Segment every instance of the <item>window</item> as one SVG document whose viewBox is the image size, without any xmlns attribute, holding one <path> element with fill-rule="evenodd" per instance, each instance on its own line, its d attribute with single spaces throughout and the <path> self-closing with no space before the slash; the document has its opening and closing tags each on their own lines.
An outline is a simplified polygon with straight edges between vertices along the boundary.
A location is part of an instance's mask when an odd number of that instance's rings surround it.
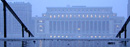
<svg viewBox="0 0 130 47">
<path fill-rule="evenodd" d="M 94 21 L 94 30 L 96 33 L 98 26 L 97 25 L 97 21 Z"/>
<path fill-rule="evenodd" d="M 96 14 L 95 17 L 97 17 Z"/>
<path fill-rule="evenodd" d="M 69 27 L 68 27 L 70 32 L 72 32 L 72 27 L 73 29 L 72 25 L 72 21 L 69 21 Z"/>
<path fill-rule="evenodd" d="M 44 30 L 40 29 L 41 32 Z"/>
<path fill-rule="evenodd" d="M 120 25 L 116 25 L 117 29 L 119 26 Z"/>
<path fill-rule="evenodd" d="M 73 30 L 75 33 L 77 29 L 76 28 L 76 21 L 74 21 L 73 24 Z"/>
<path fill-rule="evenodd" d="M 90 37 L 93 38 L 93 36 Z"/>
<path fill-rule="evenodd" d="M 100 38 L 101 38 L 101 36 L 97 36 Z"/>
<path fill-rule="evenodd" d="M 83 14 L 82 17 L 85 17 Z"/>
<path fill-rule="evenodd" d="M 43 32 L 43 28 L 44 29 L 42 25 L 38 25 L 37 27 L 38 29 L 38 33 L 39 33 Z"/>
<path fill-rule="evenodd" d="M 94 15 L 91 15 L 91 19 L 93 16 Z"/>
<path fill-rule="evenodd" d="M 70 19 L 72 16 L 73 15 L 70 15 Z"/>
<path fill-rule="evenodd" d="M 68 38 L 68 36 L 65 37 Z"/>
<path fill-rule="evenodd" d="M 56 38 L 56 36 L 53 37 Z"/>
<path fill-rule="evenodd" d="M 99 19 L 101 17 L 99 14 Z"/>
<path fill-rule="evenodd" d="M 41 25 L 39 25 L 39 27 L 44 27 Z"/>
<path fill-rule="evenodd" d="M 107 21 L 106 24 L 106 30 L 109 31 L 109 21 Z"/>
<path fill-rule="evenodd" d="M 65 16 L 68 17 L 68 15 Z"/>
<path fill-rule="evenodd" d="M 89 25 L 90 27 L 89 21 L 86 21 L 86 28 L 85 28 L 88 33 L 89 30 Z"/>
<path fill-rule="evenodd" d="M 82 21 L 82 22 L 81 26 L 82 24 L 82 29 L 81 29 L 84 33 L 85 29 L 85 21 Z"/>
<path fill-rule="evenodd" d="M 64 17 L 64 15 L 61 16 Z"/>
<path fill-rule="evenodd" d="M 94 37 L 97 38 L 97 36 Z"/>
<path fill-rule="evenodd" d="M 57 16 L 60 17 L 60 15 Z"/>
<path fill-rule="evenodd" d="M 50 17 L 51 18 L 52 18 L 51 14 Z"/>
<path fill-rule="evenodd" d="M 56 17 L 54 14 L 54 19 Z"/>
<path fill-rule="evenodd" d="M 116 29 L 120 29 L 119 25 L 116 25 Z"/>
<path fill-rule="evenodd" d="M 60 36 L 57 37 L 60 38 Z"/>
<path fill-rule="evenodd" d="M 77 26 L 78 24 L 78 29 L 76 30 L 80 31 L 81 29 L 80 30 L 81 26 L 81 22 L 80 21 L 76 22 L 78 23 Z"/>
<path fill-rule="evenodd" d="M 93 21 L 90 21 L 90 30 L 93 31 L 94 30 L 93 27 Z"/>
<path fill-rule="evenodd" d="M 61 29 L 63 33 L 64 31 L 64 21 L 61 21 Z"/>
<path fill-rule="evenodd" d="M 77 29 L 80 30 L 80 28 Z"/>
<path fill-rule="evenodd" d="M 47 16 L 45 14 L 42 16 Z"/>
<path fill-rule="evenodd" d="M 52 21 L 50 21 L 49 24 L 49 30 L 52 31 Z"/>
<path fill-rule="evenodd" d="M 106 16 L 109 17 L 109 15 Z"/>
<path fill-rule="evenodd" d="M 79 39 L 81 36 L 78 36 Z"/>
<path fill-rule="evenodd" d="M 103 19 L 105 17 L 103 14 Z"/>
<path fill-rule="evenodd" d="M 105 25 L 106 25 L 104 20 L 102 23 L 102 31 L 105 31 L 105 27 L 106 29 Z"/>
<path fill-rule="evenodd" d="M 57 31 L 60 31 L 61 29 L 61 28 L 60 25 L 61 27 L 60 21 L 57 21 Z"/>
<path fill-rule="evenodd" d="M 88 19 L 88 14 L 87 17 Z"/>
<path fill-rule="evenodd" d="M 68 29 L 68 21 L 65 21 L 65 30 L 67 33 Z"/>
<path fill-rule="evenodd" d="M 63 35 L 62 38 L 64 37 Z"/>
<path fill-rule="evenodd" d="M 77 16 L 80 17 L 80 15 Z"/>
<path fill-rule="evenodd" d="M 53 21 L 53 31 L 56 31 L 56 21 Z"/>
<path fill-rule="evenodd" d="M 101 31 L 101 21 L 98 21 L 98 31 Z"/>
<path fill-rule="evenodd" d="M 52 36 L 49 37 L 52 38 Z"/>
<path fill-rule="evenodd" d="M 44 21 L 40 20 L 38 21 L 41 23 Z"/>
</svg>

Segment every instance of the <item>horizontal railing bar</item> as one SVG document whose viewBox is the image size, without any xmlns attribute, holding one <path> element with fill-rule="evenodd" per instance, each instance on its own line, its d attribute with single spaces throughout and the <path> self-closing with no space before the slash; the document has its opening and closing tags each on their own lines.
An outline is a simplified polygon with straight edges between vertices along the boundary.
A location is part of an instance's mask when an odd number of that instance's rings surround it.
<svg viewBox="0 0 130 47">
<path fill-rule="evenodd" d="M 118 39 L 120 38 L 111 38 L 107 39 L 109 38 L 103 39 L 96 39 L 84 38 L 0 38 L 0 41 L 28 41 L 41 40 L 69 40 L 67 41 L 72 40 L 76 41 L 75 40 L 88 41 L 130 41 L 130 38 L 125 39 L 123 38 Z"/>
</svg>

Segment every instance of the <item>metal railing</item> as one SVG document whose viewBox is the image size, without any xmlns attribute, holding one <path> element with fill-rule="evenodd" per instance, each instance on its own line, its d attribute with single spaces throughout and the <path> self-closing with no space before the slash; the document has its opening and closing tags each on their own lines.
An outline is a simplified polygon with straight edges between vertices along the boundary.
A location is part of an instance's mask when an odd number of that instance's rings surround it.
<svg viewBox="0 0 130 47">
<path fill-rule="evenodd" d="M 6 43 L 7 47 L 22 47 L 20 46 L 25 47 L 129 47 L 130 45 L 128 44 L 130 44 L 129 40 L 130 42 L 130 39 L 125 39 L 121 38 L 120 39 L 118 38 L 101 39 L 93 39 L 83 38 L 85 39 L 81 38 L 0 38 L 0 43 L 2 44 L 4 40 L 5 42 L 6 40 L 7 44 Z M 125 46 L 125 42 L 126 40 L 127 44 Z M 22 42 L 22 41 L 24 41 L 23 45 Z M 0 46 L 2 47 L 2 45 Z"/>
</svg>

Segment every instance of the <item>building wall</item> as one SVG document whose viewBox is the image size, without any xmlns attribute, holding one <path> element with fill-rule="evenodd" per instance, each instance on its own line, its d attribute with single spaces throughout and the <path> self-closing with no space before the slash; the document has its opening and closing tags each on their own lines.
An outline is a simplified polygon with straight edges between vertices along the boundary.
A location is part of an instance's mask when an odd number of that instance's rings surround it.
<svg viewBox="0 0 130 47">
<path fill-rule="evenodd" d="M 1 4 L 0 4 L 0 9 L 1 7 L 0 12 L 0 38 L 3 37 L 4 37 L 3 34 L 4 31 L 3 26 L 4 28 L 3 23 L 4 25 L 3 18 L 3 8 L 2 10 L 3 5 Z"/>
<path fill-rule="evenodd" d="M 77 34 L 74 36 L 78 36 L 82 35 L 81 36 L 87 35 L 91 38 L 90 36 L 96 37 L 100 36 L 104 37 L 103 36 L 107 37 L 106 36 L 109 38 L 113 37 L 114 39 L 114 37 L 119 31 L 122 26 L 124 18 L 122 17 L 118 17 L 117 18 L 116 13 L 110 12 L 113 10 L 110 7 L 106 8 L 108 7 L 104 8 L 89 8 L 89 9 L 86 7 L 73 7 L 67 8 L 69 7 L 57 8 L 52 8 L 54 7 L 50 8 L 52 7 L 46 9 L 48 10 L 46 14 L 45 12 L 43 15 L 43 17 L 37 17 L 36 20 L 36 25 L 35 23 L 36 27 L 35 30 L 36 32 L 35 33 L 40 36 L 43 35 L 43 37 L 56 36 L 58 35 L 59 37 L 59 35 L 62 36 L 66 36 L 68 34 L 70 37 L 72 33 L 73 34 Z M 83 10 L 80 12 L 73 12 L 73 11 L 77 11 L 75 10 Z M 88 10 L 90 10 L 93 12 L 88 12 Z M 95 12 L 95 11 L 99 11 L 100 12 Z M 109 35 L 111 34 L 111 36 L 107 36 Z M 85 10 L 80 9 L 82 8 Z M 63 35 L 64 33 L 66 35 Z M 75 8 L 74 10 L 72 9 Z M 72 11 L 68 11 L 69 10 L 70 10 Z M 60 11 L 62 12 L 57 12 Z M 101 34 L 103 35 L 98 35 Z M 53 12 L 54 10 L 54 14 Z M 63 34 L 61 35 L 59 34 Z M 77 35 L 78 33 L 79 35 Z"/>
<path fill-rule="evenodd" d="M 32 7 L 30 3 L 19 2 L 15 2 L 11 3 L 11 1 L 9 4 L 11 7 L 15 12 L 18 16 L 29 29 L 29 30 L 33 32 L 34 31 L 32 26 L 31 28 L 32 24 L 33 25 L 32 21 L 33 23 L 32 17 L 31 19 L 32 15 Z M 20 24 L 8 10 L 7 8 L 7 35 L 8 33 L 7 37 L 21 37 L 22 29 Z M 4 9 L 3 8 L 2 3 L 1 6 L 0 10 Z M 0 26 L 1 28 L 0 29 L 4 30 L 2 28 L 4 27 L 2 26 Z M 3 11 L 0 11 L 0 13 L 3 13 Z M 0 17 L 2 19 L 3 21 L 3 17 Z M 3 23 L 1 20 L 1 22 L 3 26 Z M 4 14 L 0 15 L 3 16 L 3 15 Z M 23 10 L 23 8 L 24 8 L 24 9 Z M 2 32 L 3 32 L 4 31 L 2 31 Z"/>
<path fill-rule="evenodd" d="M 123 22 L 124 22 L 124 18 L 122 17 L 117 17 L 117 14 L 112 12 L 112 8 L 110 7 L 87 7 L 81 6 L 83 7 L 78 6 L 75 6 L 71 7 L 49 7 L 47 8 L 47 12 L 42 15 L 44 16 L 40 17 L 36 17 L 35 24 L 36 28 L 35 26 L 35 33 L 36 37 L 45 38 L 50 38 L 55 39 L 56 37 L 56 39 L 60 38 L 67 39 L 65 38 L 74 39 L 79 39 L 77 38 L 84 39 L 88 39 L 92 38 L 90 39 L 103 38 L 115 38 L 116 35 L 119 31 L 122 26 Z M 60 45 L 68 47 L 84 47 L 84 43 L 86 46 L 94 47 L 97 46 L 96 43 L 97 42 L 87 42 L 89 43 L 88 45 L 83 42 L 77 41 L 67 42 L 69 41 L 65 41 L 51 40 L 53 41 L 48 41 L 49 45 L 48 44 L 47 47 L 60 47 Z M 107 45 L 108 42 L 104 41 L 106 42 L 101 42 L 101 45 L 98 46 L 108 47 L 112 47 Z M 92 45 L 93 43 L 94 45 L 94 46 Z M 42 46 L 40 47 L 44 47 L 44 46 Z M 41 46 L 39 45 L 39 47 Z M 45 44 L 45 47 L 46 47 L 46 46 Z M 76 45 L 73 45 L 74 44 Z"/>
</svg>

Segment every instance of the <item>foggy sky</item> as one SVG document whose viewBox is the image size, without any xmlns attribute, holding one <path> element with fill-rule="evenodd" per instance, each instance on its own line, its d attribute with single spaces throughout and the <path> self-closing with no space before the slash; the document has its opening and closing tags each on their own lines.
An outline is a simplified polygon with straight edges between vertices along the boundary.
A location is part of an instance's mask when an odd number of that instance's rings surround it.
<svg viewBox="0 0 130 47">
<path fill-rule="evenodd" d="M 30 2 L 31 3 L 33 8 L 32 7 L 33 13 L 32 11 L 33 16 L 37 16 L 35 15 L 41 16 L 43 12 L 44 14 L 46 11 L 46 7 L 66 7 L 67 5 L 74 6 L 79 6 L 94 7 L 113 7 L 113 11 L 115 14 L 116 12 L 118 16 L 122 16 L 126 17 L 127 15 L 127 8 L 128 0 L 19 0 L 21 1 L 17 0 L 8 0 L 6 1 L 13 2 Z"/>
</svg>

